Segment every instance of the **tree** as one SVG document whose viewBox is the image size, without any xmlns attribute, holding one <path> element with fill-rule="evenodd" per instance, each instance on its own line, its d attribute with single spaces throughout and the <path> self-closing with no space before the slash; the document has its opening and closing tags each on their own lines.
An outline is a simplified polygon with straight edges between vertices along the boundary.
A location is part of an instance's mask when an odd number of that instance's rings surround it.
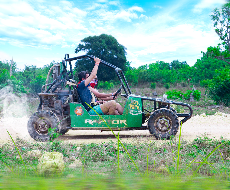
<svg viewBox="0 0 230 190">
<path fill-rule="evenodd" d="M 228 64 L 222 60 L 220 60 L 216 58 L 212 58 L 204 56 L 200 58 L 202 59 L 197 59 L 197 61 L 192 68 L 192 80 L 194 83 L 198 83 L 203 80 L 211 79 L 213 78 L 215 74 L 215 70 L 220 70 L 226 67 Z"/>
<path fill-rule="evenodd" d="M 189 66 L 186 61 L 182 62 L 177 61 L 179 60 L 175 60 L 170 63 L 170 68 L 175 70 L 179 70 L 179 69 L 188 67 Z"/>
<path fill-rule="evenodd" d="M 128 67 L 125 73 L 125 76 L 128 82 L 132 84 L 130 85 L 136 85 L 138 84 L 138 80 L 139 76 L 138 78 L 139 73 L 138 69 L 134 68 L 136 67 L 131 68 L 133 67 Z"/>
<path fill-rule="evenodd" d="M 227 3 L 223 5 L 221 10 L 217 9 L 218 8 L 214 9 L 214 10 L 211 16 L 211 20 L 212 19 L 214 23 L 215 31 L 223 42 L 222 45 L 223 45 L 225 50 L 217 55 L 216 54 L 212 55 L 214 57 L 219 59 L 224 60 L 230 64 L 230 56 L 229 52 L 230 48 L 230 3 Z M 214 50 L 218 53 L 218 46 L 217 49 Z M 219 45 L 221 45 L 220 43 Z"/>
<path fill-rule="evenodd" d="M 110 35 L 102 34 L 99 36 L 91 36 L 84 38 L 75 50 L 75 54 L 81 51 L 86 52 L 87 55 L 91 55 L 95 56 L 120 68 L 124 71 L 125 71 L 126 67 L 126 49 L 123 45 L 119 44 L 117 40 L 112 36 Z M 112 80 L 116 78 L 116 73 L 110 68 L 102 64 L 101 64 L 98 71 L 98 78 L 103 81 L 105 81 Z M 83 70 L 87 70 L 91 71 L 94 65 L 94 61 L 87 59 L 83 59 L 85 60 L 77 60 L 75 65 L 75 69 L 79 72 Z"/>
<path fill-rule="evenodd" d="M 34 78 L 36 79 L 32 79 L 30 83 L 30 89 L 33 91 L 31 92 L 40 93 L 42 88 L 42 87 L 45 83 L 46 78 L 40 75 L 39 75 Z"/>
<path fill-rule="evenodd" d="M 4 62 L 0 61 L 0 69 L 7 69 L 10 73 L 10 69 L 11 63 L 6 62 L 8 63 L 2 63 Z M 12 69 L 12 74 L 15 74 L 16 72 L 16 62 L 13 62 Z"/>
<path fill-rule="evenodd" d="M 0 69 L 0 87 L 3 87 L 7 85 L 7 80 L 11 79 L 10 78 L 10 75 L 8 70 L 6 69 Z"/>
<path fill-rule="evenodd" d="M 226 68 L 218 72 L 216 69 L 216 74 L 213 78 L 213 79 L 209 81 L 209 94 L 214 101 L 218 104 L 221 103 L 225 105 L 225 106 L 229 106 L 230 104 L 230 69 L 228 68 Z"/>
</svg>

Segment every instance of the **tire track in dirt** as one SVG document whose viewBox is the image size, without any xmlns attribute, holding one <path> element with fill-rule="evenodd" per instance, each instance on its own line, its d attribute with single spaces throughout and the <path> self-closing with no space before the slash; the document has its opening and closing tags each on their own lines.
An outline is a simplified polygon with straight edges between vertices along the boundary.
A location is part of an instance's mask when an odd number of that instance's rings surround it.
<svg viewBox="0 0 230 190">
<path fill-rule="evenodd" d="M 192 140 L 198 137 L 207 136 L 207 137 L 219 139 L 221 137 L 228 139 L 230 139 L 230 114 L 218 113 L 216 115 L 208 116 L 202 115 L 193 117 L 182 125 L 182 139 L 187 140 Z M 6 143 L 11 141 L 10 137 L 7 132 L 8 131 L 15 140 L 18 137 L 30 142 L 36 142 L 30 137 L 28 133 L 27 128 L 28 117 L 25 117 L 18 118 L 0 118 L 0 144 Z M 59 136 L 57 140 L 60 140 L 65 142 L 76 143 L 80 144 L 83 143 L 99 143 L 111 141 L 117 141 L 113 134 L 109 131 L 89 130 L 71 130 L 63 136 Z M 120 139 L 124 142 L 130 142 L 137 143 L 142 142 L 155 141 L 156 139 L 150 134 L 148 130 L 132 130 L 128 131 L 123 131 L 119 132 Z M 113 132 L 117 135 L 118 131 Z M 176 136 L 178 137 L 179 131 Z"/>
</svg>

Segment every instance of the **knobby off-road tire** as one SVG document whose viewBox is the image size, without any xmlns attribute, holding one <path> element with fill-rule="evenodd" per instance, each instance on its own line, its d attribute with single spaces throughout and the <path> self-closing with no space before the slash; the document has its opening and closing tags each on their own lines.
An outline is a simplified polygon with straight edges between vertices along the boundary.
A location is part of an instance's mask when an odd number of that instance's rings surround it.
<svg viewBox="0 0 230 190">
<path fill-rule="evenodd" d="M 170 107 L 170 110 L 176 115 L 177 115 L 177 111 L 172 107 Z"/>
<path fill-rule="evenodd" d="M 177 115 L 177 111 L 172 107 L 170 107 L 170 109 L 173 113 Z M 167 110 L 167 106 L 163 106 L 163 107 L 160 108 L 166 108 Z"/>
<path fill-rule="evenodd" d="M 61 118 L 63 117 L 58 116 L 60 122 L 59 123 L 59 127 L 58 125 L 59 129 L 59 134 L 63 135 L 69 131 L 70 130 L 66 128 L 70 125 L 71 122 L 67 122 L 67 119 L 71 116 L 64 117 L 66 118 Z"/>
<path fill-rule="evenodd" d="M 62 135 L 66 134 L 69 130 L 70 129 L 62 129 L 62 131 L 61 129 L 59 133 Z"/>
<path fill-rule="evenodd" d="M 60 122 L 59 121 L 58 116 L 57 118 L 56 114 L 49 110 L 39 110 L 31 116 L 28 122 L 27 126 L 28 132 L 32 138 L 36 140 L 37 141 L 44 141 L 42 142 L 48 141 L 50 140 L 52 136 L 56 129 L 58 129 L 59 126 L 58 126 Z M 51 131 L 51 133 L 49 129 L 53 129 Z"/>
<path fill-rule="evenodd" d="M 163 108 L 156 110 L 150 117 L 148 122 L 148 126 L 150 133 L 154 135 L 156 138 L 157 139 L 170 139 L 170 136 L 175 136 L 178 130 L 179 126 L 179 121 L 177 116 L 174 112 L 170 110 L 165 108 Z"/>
</svg>

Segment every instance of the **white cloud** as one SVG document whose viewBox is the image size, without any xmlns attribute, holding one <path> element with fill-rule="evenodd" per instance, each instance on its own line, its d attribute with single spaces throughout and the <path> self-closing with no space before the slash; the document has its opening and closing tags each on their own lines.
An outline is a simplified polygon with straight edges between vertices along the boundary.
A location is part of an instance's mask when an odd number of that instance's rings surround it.
<svg viewBox="0 0 230 190">
<path fill-rule="evenodd" d="M 69 45 L 65 44 L 63 44 L 61 48 L 73 48 L 77 45 L 73 44 Z"/>
<path fill-rule="evenodd" d="M 130 8 L 129 7 L 128 11 L 133 12 L 133 11 L 144 12 L 143 8 L 136 6 L 134 6 Z"/>
<path fill-rule="evenodd" d="M 60 58 L 55 60 L 55 61 L 54 60 L 53 58 L 47 57 L 35 57 L 34 60 L 35 58 L 37 67 L 43 67 L 45 65 L 50 64 L 50 63 L 54 61 L 54 62 L 56 62 L 59 61 L 60 63 L 61 59 Z"/>
<path fill-rule="evenodd" d="M 141 14 L 139 18 L 142 19 L 143 19 L 147 20 L 149 18 L 145 15 Z"/>
<path fill-rule="evenodd" d="M 25 45 L 32 46 L 55 45 L 59 44 L 66 43 L 64 38 L 67 34 L 62 31 L 71 30 L 76 30 L 76 29 L 87 32 L 88 30 L 82 23 L 82 17 L 86 16 L 88 13 L 75 7 L 72 7 L 72 3 L 65 1 L 61 1 L 59 4 L 63 6 L 56 6 L 46 7 L 42 6 L 43 12 L 40 12 L 34 9 L 29 3 L 17 0 L 6 3 L 1 3 L 0 10 L 1 14 L 0 21 L 0 36 L 6 40 L 10 43 L 18 46 Z M 47 13 L 50 15 L 47 16 L 43 13 Z"/>
<path fill-rule="evenodd" d="M 0 18 L 0 36 L 1 36 L 10 43 L 19 46 L 23 45 L 34 46 L 54 45 L 61 44 L 68 45 L 68 41 L 74 42 L 79 41 L 79 37 L 76 39 L 72 39 L 77 33 L 81 35 L 100 33 L 105 33 L 114 29 L 113 23 L 119 20 L 130 22 L 134 19 L 138 18 L 137 12 L 144 12 L 143 8 L 137 6 L 133 6 L 125 10 L 119 8 L 119 9 L 109 11 L 107 4 L 119 5 L 119 1 L 112 1 L 105 4 L 94 3 L 91 7 L 91 15 L 93 14 L 96 16 L 84 18 L 89 14 L 85 11 L 75 6 L 72 2 L 66 1 L 60 1 L 55 4 L 50 6 L 44 4 L 37 6 L 33 6 L 25 1 L 14 0 L 9 2 L 1 3 L 0 10 L 1 17 Z M 90 29 L 88 28 L 91 23 L 92 26 L 94 22 L 94 27 Z M 141 17 L 143 20 L 144 16 L 142 13 Z M 97 1 L 106 3 L 107 1 Z"/>
<path fill-rule="evenodd" d="M 2 51 L 0 51 L 0 61 L 2 61 L 11 60 L 12 58 L 12 56 L 11 56 L 6 53 Z"/>
<path fill-rule="evenodd" d="M 120 4 L 119 1 L 109 1 L 109 4 L 112 5 L 118 6 Z"/>
<path fill-rule="evenodd" d="M 95 3 L 91 4 L 88 8 L 85 9 L 89 11 L 98 10 L 99 8 L 99 10 L 103 9 L 107 9 L 108 7 L 106 4 Z"/>
<path fill-rule="evenodd" d="M 7 1 L 5 2 L 1 2 L 0 11 L 1 13 L 6 14 L 10 16 L 14 16 L 27 15 L 34 15 L 35 11 L 34 10 L 27 2 L 19 1 L 11 1 L 7 2 Z"/>
<path fill-rule="evenodd" d="M 82 16 L 83 17 L 87 15 L 87 12 L 85 11 L 80 10 L 80 9 L 75 7 L 75 8 L 72 9 L 72 14 L 76 14 L 78 16 Z"/>
<path fill-rule="evenodd" d="M 60 2 L 63 6 L 61 7 L 65 10 L 71 10 L 72 6 L 72 3 L 68 1 L 60 1 Z"/>
<path fill-rule="evenodd" d="M 188 61 L 190 65 L 193 65 L 197 59 L 201 56 L 201 51 L 206 51 L 209 46 L 218 44 L 218 37 L 213 30 L 207 31 L 203 31 L 198 27 L 194 25 L 190 24 L 179 24 L 179 25 L 162 29 L 159 31 L 152 32 L 151 34 L 144 31 L 141 34 L 140 31 L 118 37 L 118 40 L 123 42 L 123 45 L 128 48 L 127 55 L 128 59 L 133 61 L 131 63 L 136 65 L 134 66 L 138 66 L 149 63 L 153 61 L 160 60 L 170 62 L 176 59 L 181 58 L 185 59 L 180 61 Z M 157 59 L 152 60 L 153 57 L 157 57 Z"/>
<path fill-rule="evenodd" d="M 195 5 L 195 6 L 193 10 L 195 12 L 200 12 L 204 9 L 206 8 L 215 7 L 215 6 L 227 3 L 227 0 L 200 0 L 202 1 Z"/>
<path fill-rule="evenodd" d="M 131 22 L 133 18 L 138 18 L 138 15 L 135 13 L 133 13 L 129 11 L 122 10 L 122 11 L 114 15 L 114 16 L 115 19 L 119 19 L 124 20 L 128 22 Z"/>
<path fill-rule="evenodd" d="M 105 0 L 97 0 L 97 2 L 101 3 L 105 3 L 109 1 Z"/>
<path fill-rule="evenodd" d="M 109 23 L 107 24 L 111 25 L 115 22 L 117 21 L 121 21 L 122 20 L 128 22 L 132 22 L 134 18 L 135 19 L 139 18 L 138 14 L 135 12 L 144 12 L 144 11 L 141 7 L 135 6 L 126 9 L 108 10 L 106 6 L 106 9 L 105 7 L 99 10 L 95 11 L 98 16 L 96 22 L 98 22 L 98 20 L 109 21 Z M 143 18 L 143 15 L 140 17 Z M 104 25 L 103 23 L 103 27 L 105 27 Z"/>
</svg>

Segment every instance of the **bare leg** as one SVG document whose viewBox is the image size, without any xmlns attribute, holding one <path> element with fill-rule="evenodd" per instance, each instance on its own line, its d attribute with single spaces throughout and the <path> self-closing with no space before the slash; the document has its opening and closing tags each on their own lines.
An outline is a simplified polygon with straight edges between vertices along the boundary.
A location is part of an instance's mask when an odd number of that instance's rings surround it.
<svg viewBox="0 0 230 190">
<path fill-rule="evenodd" d="M 113 100 L 108 102 L 107 102 L 101 105 L 100 107 L 103 113 L 107 115 L 109 114 L 110 115 L 115 115 L 116 106 L 116 102 Z"/>
<path fill-rule="evenodd" d="M 118 111 L 119 115 L 122 115 L 124 110 L 124 108 L 118 103 L 116 103 L 116 110 Z"/>
<path fill-rule="evenodd" d="M 118 111 L 116 109 L 115 111 L 115 115 L 120 115 Z"/>
<path fill-rule="evenodd" d="M 120 104 L 116 103 L 113 99 L 112 101 L 107 102 L 101 105 L 100 107 L 103 113 L 107 115 L 119 115 L 123 114 L 123 108 Z"/>
</svg>

